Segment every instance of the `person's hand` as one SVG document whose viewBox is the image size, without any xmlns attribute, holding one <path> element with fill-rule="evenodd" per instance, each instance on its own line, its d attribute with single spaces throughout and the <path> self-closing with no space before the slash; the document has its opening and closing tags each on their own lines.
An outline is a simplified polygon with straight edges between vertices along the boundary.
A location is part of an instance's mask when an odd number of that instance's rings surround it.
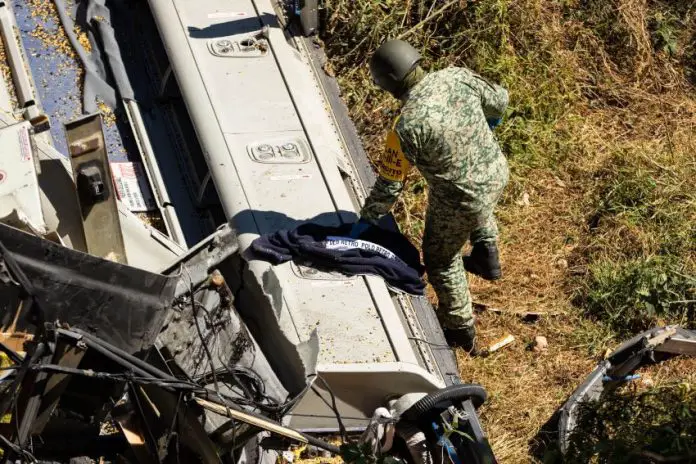
<svg viewBox="0 0 696 464">
<path fill-rule="evenodd" d="M 501 122 L 501 119 L 499 118 L 495 119 L 487 119 L 487 120 L 489 127 L 491 130 L 498 126 Z"/>
<path fill-rule="evenodd" d="M 350 238 L 356 239 L 366 230 L 370 227 L 370 223 L 362 219 L 360 219 L 352 226 L 349 234 Z"/>
</svg>

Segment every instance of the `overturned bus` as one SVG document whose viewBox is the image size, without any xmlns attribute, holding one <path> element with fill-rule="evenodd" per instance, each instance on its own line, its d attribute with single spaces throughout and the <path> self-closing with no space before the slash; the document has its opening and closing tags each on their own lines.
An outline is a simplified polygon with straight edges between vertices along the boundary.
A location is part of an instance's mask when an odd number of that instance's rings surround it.
<svg viewBox="0 0 696 464">
<path fill-rule="evenodd" d="M 391 455 L 409 462 L 429 462 L 444 454 L 465 462 L 495 462 L 475 412 L 487 396 L 482 386 L 461 384 L 453 352 L 447 347 L 433 310 L 423 295 L 400 291 L 375 273 L 347 273 L 295 259 L 274 265 L 249 251 L 257 238 L 310 223 L 333 229 L 352 222 L 375 177 L 332 77 L 323 72 L 326 56 L 313 36 L 319 14 L 312 1 L 289 5 L 272 0 L 26 1 L 0 1 L 0 21 L 6 69 L 0 89 L 0 243 L 1 345 L 3 367 L 1 441 L 3 456 L 19 461 L 64 462 L 87 458 L 118 462 L 241 462 L 276 459 L 294 444 L 308 444 L 351 460 Z M 386 217 L 380 227 L 398 234 L 394 220 Z"/>
</svg>

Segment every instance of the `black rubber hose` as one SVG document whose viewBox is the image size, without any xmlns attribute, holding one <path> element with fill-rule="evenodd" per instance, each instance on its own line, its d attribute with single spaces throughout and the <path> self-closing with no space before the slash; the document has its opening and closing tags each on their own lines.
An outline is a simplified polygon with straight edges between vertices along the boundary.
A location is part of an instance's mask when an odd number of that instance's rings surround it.
<svg viewBox="0 0 696 464">
<path fill-rule="evenodd" d="M 434 409 L 440 403 L 447 401 L 455 402 L 470 399 L 476 409 L 484 403 L 487 398 L 487 392 L 482 386 L 475 384 L 455 384 L 444 388 L 428 395 L 424 397 L 403 413 L 403 417 L 408 420 L 413 421 L 417 420 L 422 415 Z"/>
<path fill-rule="evenodd" d="M 159 369 L 143 360 L 136 357 L 113 345 L 85 331 L 78 328 L 72 328 L 71 331 L 79 334 L 94 344 L 96 344 L 112 353 L 121 359 L 126 361 L 130 364 L 136 366 L 143 371 L 147 372 L 151 376 L 162 379 L 173 381 L 179 381 L 181 380 Z M 122 365 L 119 359 L 115 361 Z"/>
</svg>

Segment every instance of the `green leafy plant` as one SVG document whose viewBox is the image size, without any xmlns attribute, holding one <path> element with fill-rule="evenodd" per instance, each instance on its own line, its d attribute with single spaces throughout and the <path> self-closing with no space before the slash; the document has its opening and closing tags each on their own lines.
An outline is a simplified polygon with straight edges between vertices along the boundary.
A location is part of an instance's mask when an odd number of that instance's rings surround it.
<svg viewBox="0 0 696 464">
<path fill-rule="evenodd" d="M 356 442 L 348 442 L 350 443 L 345 443 L 340 446 L 341 457 L 347 464 L 401 464 L 404 462 L 399 459 L 388 455 L 375 455 L 372 451 L 369 443 L 360 444 Z"/>
<path fill-rule="evenodd" d="M 652 30 L 652 37 L 655 48 L 673 56 L 677 53 L 677 35 L 678 31 L 675 18 L 668 14 L 657 12 L 654 16 L 651 22 Z"/>
<path fill-rule="evenodd" d="M 661 322 L 678 323 L 688 327 L 696 327 L 696 277 L 686 274 L 679 268 L 674 259 L 662 258 L 651 258 L 635 260 L 622 264 L 609 261 L 595 264 L 591 266 L 589 281 L 578 301 L 588 315 L 606 322 L 619 334 L 630 334 L 645 330 Z"/>
<path fill-rule="evenodd" d="M 444 439 L 449 440 L 452 435 L 455 434 L 459 435 L 473 442 L 473 438 L 469 435 L 459 430 L 459 417 L 455 415 L 452 420 L 451 424 L 443 423 L 444 429 Z"/>
</svg>

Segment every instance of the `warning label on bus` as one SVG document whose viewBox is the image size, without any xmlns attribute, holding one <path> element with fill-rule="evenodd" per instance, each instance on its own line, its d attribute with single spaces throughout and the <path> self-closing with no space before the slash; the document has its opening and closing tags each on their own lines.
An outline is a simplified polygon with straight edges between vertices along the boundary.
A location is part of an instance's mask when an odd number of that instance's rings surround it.
<svg viewBox="0 0 696 464">
<path fill-rule="evenodd" d="M 156 210 L 156 203 L 149 187 L 145 173 L 141 162 L 115 162 L 110 164 L 116 190 L 118 197 L 126 206 L 131 212 L 141 212 Z"/>
</svg>

